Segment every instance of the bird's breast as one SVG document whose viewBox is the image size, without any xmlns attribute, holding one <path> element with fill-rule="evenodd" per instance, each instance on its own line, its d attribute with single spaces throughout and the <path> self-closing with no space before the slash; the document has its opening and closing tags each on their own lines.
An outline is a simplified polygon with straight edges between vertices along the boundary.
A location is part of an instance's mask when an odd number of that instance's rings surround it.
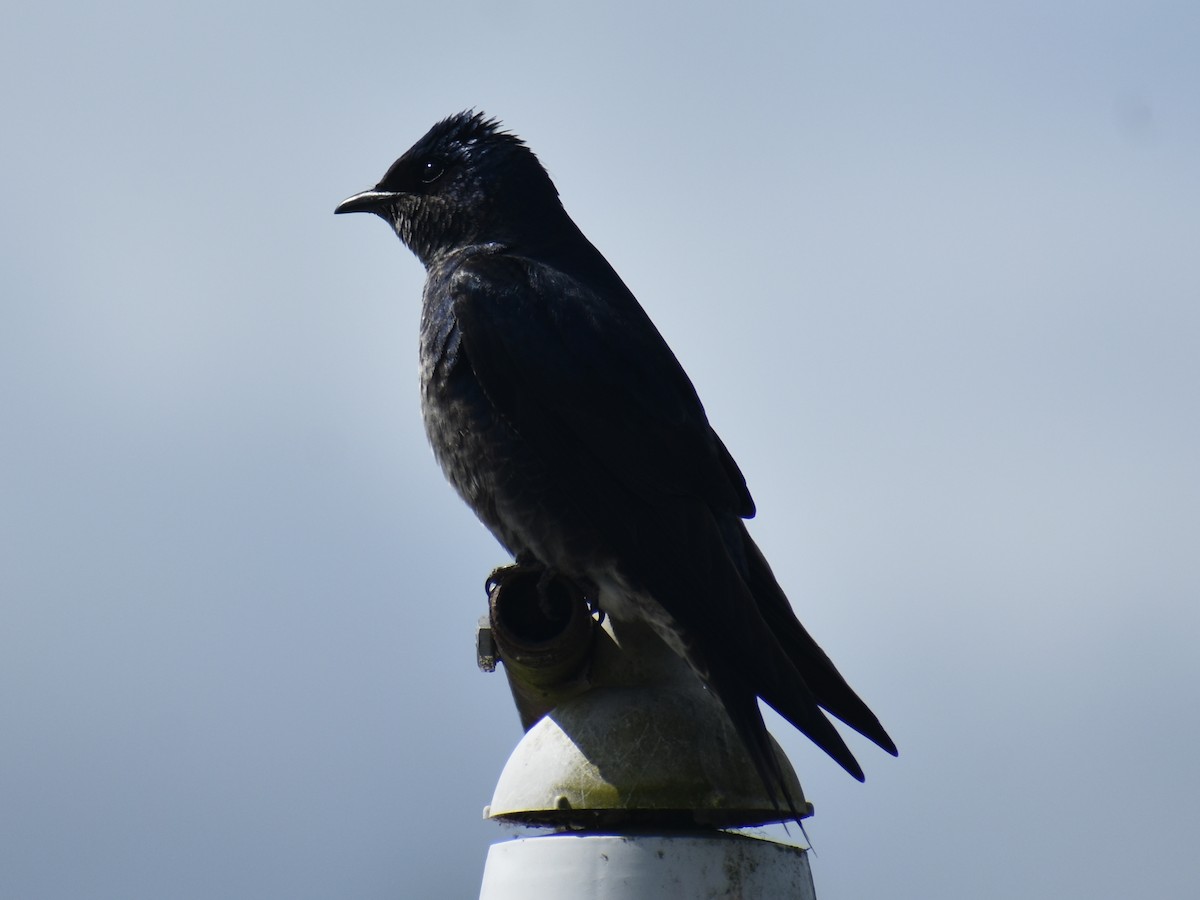
<svg viewBox="0 0 1200 900">
<path fill-rule="evenodd" d="M 435 456 L 448 481 L 503 546 L 515 557 L 530 558 L 580 576 L 594 567 L 602 544 L 586 511 L 589 504 L 577 496 L 578 478 L 558 458 L 520 433 L 488 395 L 474 371 L 459 324 L 449 310 L 427 303 L 422 322 L 420 350 L 421 404 L 425 430 Z"/>
<path fill-rule="evenodd" d="M 511 554 L 543 556 L 547 550 L 535 536 L 547 529 L 540 521 L 542 473 L 529 448 L 487 396 L 471 365 L 459 327 L 450 310 L 427 310 L 423 318 L 420 351 L 421 402 L 424 427 L 436 459 L 450 483 L 488 529 Z"/>
</svg>

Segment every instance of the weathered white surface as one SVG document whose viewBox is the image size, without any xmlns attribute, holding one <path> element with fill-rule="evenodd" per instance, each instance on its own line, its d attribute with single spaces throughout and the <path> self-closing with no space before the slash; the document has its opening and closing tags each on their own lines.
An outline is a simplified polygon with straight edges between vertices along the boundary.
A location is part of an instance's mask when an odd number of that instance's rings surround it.
<svg viewBox="0 0 1200 900">
<path fill-rule="evenodd" d="M 806 852 L 797 847 L 731 834 L 716 833 L 708 835 L 651 836 L 561 834 L 521 838 L 495 844 L 490 847 L 479 900 L 528 900 L 533 897 L 559 900 L 654 900 L 674 898 L 696 900 L 816 900 Z"/>
<path fill-rule="evenodd" d="M 551 711 L 528 731 L 502 770 L 487 816 L 550 825 L 572 821 L 570 812 L 623 811 L 646 820 L 653 812 L 690 811 L 695 821 L 726 827 L 758 825 L 790 818 L 789 811 L 768 795 L 742 743 L 719 704 L 693 676 L 690 684 L 594 689 Z M 802 815 L 812 813 L 793 768 L 775 744 L 780 768 Z M 589 826 L 596 820 L 585 818 L 573 820 Z"/>
</svg>

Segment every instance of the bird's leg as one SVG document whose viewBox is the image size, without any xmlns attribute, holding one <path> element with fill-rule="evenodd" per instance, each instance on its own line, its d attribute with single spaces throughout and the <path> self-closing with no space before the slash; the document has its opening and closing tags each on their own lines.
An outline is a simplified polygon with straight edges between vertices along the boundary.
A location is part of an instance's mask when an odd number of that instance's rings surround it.
<svg viewBox="0 0 1200 900">
<path fill-rule="evenodd" d="M 514 566 L 525 569 L 535 568 L 537 569 L 544 568 L 543 564 L 528 550 L 523 550 L 514 554 Z"/>
</svg>

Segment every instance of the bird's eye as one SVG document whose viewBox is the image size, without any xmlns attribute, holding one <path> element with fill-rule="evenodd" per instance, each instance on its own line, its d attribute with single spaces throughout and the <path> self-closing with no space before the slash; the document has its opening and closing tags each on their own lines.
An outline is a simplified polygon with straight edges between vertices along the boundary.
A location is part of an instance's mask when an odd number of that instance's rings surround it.
<svg viewBox="0 0 1200 900">
<path fill-rule="evenodd" d="M 430 184 L 440 178 L 445 171 L 445 167 L 443 163 L 437 160 L 426 160 L 420 164 L 418 174 L 420 181 L 425 184 Z"/>
</svg>

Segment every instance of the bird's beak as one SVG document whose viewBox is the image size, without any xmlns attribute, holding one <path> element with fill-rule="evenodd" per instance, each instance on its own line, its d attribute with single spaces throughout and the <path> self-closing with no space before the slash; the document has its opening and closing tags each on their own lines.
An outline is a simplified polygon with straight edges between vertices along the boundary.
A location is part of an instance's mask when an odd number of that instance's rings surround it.
<svg viewBox="0 0 1200 900">
<path fill-rule="evenodd" d="M 396 199 L 397 193 L 371 189 L 354 195 L 341 202 L 335 209 L 335 214 L 362 212 L 380 213 L 382 209 Z"/>
</svg>

